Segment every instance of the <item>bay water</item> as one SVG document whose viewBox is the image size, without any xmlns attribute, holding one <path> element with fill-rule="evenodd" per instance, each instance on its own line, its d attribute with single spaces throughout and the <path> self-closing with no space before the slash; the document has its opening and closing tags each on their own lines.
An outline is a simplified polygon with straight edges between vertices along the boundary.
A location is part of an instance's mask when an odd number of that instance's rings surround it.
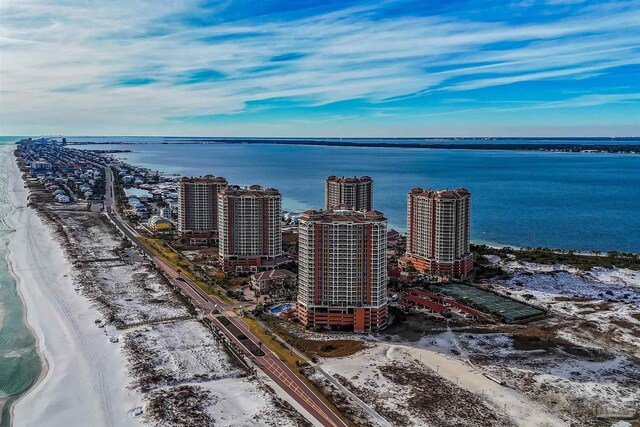
<svg viewBox="0 0 640 427">
<path fill-rule="evenodd" d="M 223 176 L 233 184 L 259 184 L 277 188 L 283 195 L 283 209 L 296 212 L 323 206 L 323 182 L 327 175 L 370 175 L 374 181 L 374 207 L 388 217 L 390 227 L 403 231 L 406 226 L 406 193 L 413 187 L 451 188 L 466 187 L 472 192 L 472 238 L 474 242 L 525 247 L 544 247 L 581 250 L 640 252 L 640 154 L 574 153 L 532 151 L 359 147 L 336 147 L 299 145 L 243 144 L 236 140 L 226 144 L 194 144 L 162 143 L 165 139 L 157 137 L 84 137 L 76 140 L 137 142 L 137 145 L 82 145 L 77 148 L 108 150 L 115 149 L 133 151 L 114 155 L 133 164 L 171 174 L 188 175 L 213 174 Z M 571 139 L 565 143 L 595 143 L 591 140 Z M 518 143 L 541 142 L 519 139 Z"/>
</svg>

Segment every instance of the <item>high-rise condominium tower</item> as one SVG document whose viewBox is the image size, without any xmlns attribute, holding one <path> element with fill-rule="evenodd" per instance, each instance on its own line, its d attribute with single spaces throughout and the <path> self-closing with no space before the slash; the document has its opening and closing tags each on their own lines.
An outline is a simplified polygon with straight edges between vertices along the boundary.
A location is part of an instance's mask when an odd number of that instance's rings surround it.
<svg viewBox="0 0 640 427">
<path fill-rule="evenodd" d="M 407 194 L 407 246 L 405 255 L 400 261 L 412 264 L 418 271 L 440 276 L 466 276 L 474 266 L 470 249 L 470 209 L 471 193 L 462 187 L 451 191 L 447 190 L 438 191 L 430 189 L 414 188 Z"/>
<path fill-rule="evenodd" d="M 191 244 L 200 244 L 205 243 L 212 238 L 217 230 L 217 196 L 220 191 L 228 185 L 226 179 L 209 175 L 202 177 L 182 177 L 179 179 L 178 198 L 179 203 L 178 212 L 178 232 L 181 237 L 189 240 Z"/>
<path fill-rule="evenodd" d="M 281 203 L 282 195 L 275 189 L 253 185 L 245 188 L 230 186 L 221 191 L 218 197 L 218 211 L 219 255 L 222 268 L 226 271 L 256 271 L 273 267 L 282 256 Z"/>
<path fill-rule="evenodd" d="M 386 232 L 387 221 L 382 213 L 375 211 L 359 212 L 347 209 L 343 210 L 310 210 L 303 213 L 300 219 L 299 232 L 299 289 L 297 310 L 300 322 L 305 325 L 337 327 L 358 332 L 378 330 L 386 326 L 387 316 L 387 283 Z"/>
<path fill-rule="evenodd" d="M 373 209 L 373 181 L 369 176 L 355 177 L 338 177 L 331 175 L 325 181 L 325 209 L 332 209 L 343 205 L 350 209 L 358 211 L 369 211 Z"/>
</svg>

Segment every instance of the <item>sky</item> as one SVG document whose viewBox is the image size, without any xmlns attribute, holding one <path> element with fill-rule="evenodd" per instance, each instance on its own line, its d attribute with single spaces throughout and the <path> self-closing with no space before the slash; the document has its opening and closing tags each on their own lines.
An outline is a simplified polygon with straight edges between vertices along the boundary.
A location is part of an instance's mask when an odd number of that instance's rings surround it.
<svg viewBox="0 0 640 427">
<path fill-rule="evenodd" d="M 0 135 L 121 135 L 334 137 L 487 136 L 640 136 L 640 1 L 535 0 L 359 1 L 303 0 L 287 1 L 109 0 L 1 0 L 0 5 Z"/>
</svg>

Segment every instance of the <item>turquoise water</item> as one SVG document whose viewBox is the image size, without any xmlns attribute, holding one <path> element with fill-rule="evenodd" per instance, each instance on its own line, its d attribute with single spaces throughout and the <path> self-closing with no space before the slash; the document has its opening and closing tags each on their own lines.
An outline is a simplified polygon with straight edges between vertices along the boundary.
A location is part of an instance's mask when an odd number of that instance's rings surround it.
<svg viewBox="0 0 640 427">
<path fill-rule="evenodd" d="M 257 183 L 277 188 L 283 193 L 283 209 L 294 211 L 320 207 L 323 202 L 323 180 L 328 175 L 371 175 L 374 180 L 374 206 L 386 214 L 392 227 L 403 230 L 406 222 L 406 192 L 414 186 L 439 188 L 463 186 L 472 190 L 472 236 L 475 242 L 583 250 L 640 252 L 640 155 L 509 151 L 416 149 L 362 147 L 328 147 L 258 144 L 184 145 L 151 143 L 140 145 L 116 145 L 84 146 L 93 149 L 130 149 L 134 152 L 117 154 L 129 162 L 154 170 L 187 175 L 213 174 L 224 176 L 231 182 L 241 184 Z M 137 142 L 161 142 L 160 138 L 137 137 Z M 110 140 L 127 141 L 127 137 L 114 137 Z M 570 140 L 587 143 L 595 141 Z"/>
<path fill-rule="evenodd" d="M 270 312 L 274 314 L 278 314 L 285 310 L 292 308 L 293 308 L 293 304 L 289 303 L 287 303 L 285 304 L 279 305 L 270 309 Z"/>
<path fill-rule="evenodd" d="M 9 414 L 10 405 L 34 384 L 40 374 L 42 367 L 40 358 L 37 352 L 35 339 L 25 323 L 25 314 L 23 304 L 17 292 L 16 284 L 11 275 L 6 261 L 7 251 L 7 237 L 11 231 L 0 221 L 0 427 L 6 427 L 10 425 Z M 6 171 L 0 169 L 0 218 L 4 218 L 10 209 L 6 199 Z M 13 146 L 6 144 L 17 140 L 14 138 L 0 138 L 0 164 L 4 164 L 2 157 L 12 155 Z"/>
</svg>

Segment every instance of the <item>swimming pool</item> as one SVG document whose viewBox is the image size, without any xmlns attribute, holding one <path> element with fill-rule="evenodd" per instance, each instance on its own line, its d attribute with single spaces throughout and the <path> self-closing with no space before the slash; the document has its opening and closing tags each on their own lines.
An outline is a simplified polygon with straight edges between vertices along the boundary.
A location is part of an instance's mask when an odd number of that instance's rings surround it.
<svg viewBox="0 0 640 427">
<path fill-rule="evenodd" d="M 271 308 L 270 311 L 273 314 L 279 314 L 283 311 L 294 307 L 292 303 L 287 303 L 285 304 L 281 304 Z"/>
</svg>

